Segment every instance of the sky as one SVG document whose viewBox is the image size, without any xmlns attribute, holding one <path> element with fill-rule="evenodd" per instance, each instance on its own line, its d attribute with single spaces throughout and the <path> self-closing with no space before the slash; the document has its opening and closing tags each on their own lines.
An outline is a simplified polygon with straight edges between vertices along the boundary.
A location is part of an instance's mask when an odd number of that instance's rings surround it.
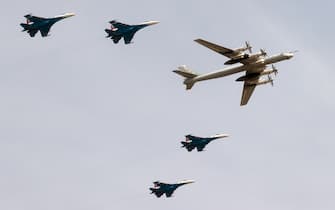
<svg viewBox="0 0 335 210">
<path fill-rule="evenodd" d="M 335 206 L 334 196 L 335 190 L 335 144 L 333 140 L 335 95 L 333 47 L 335 32 L 333 26 L 335 2 L 331 1 L 241 1 L 212 0 L 204 1 L 155 1 L 151 0 L 133 1 L 43 1 L 39 0 L 23 1 L 14 0 L 5 2 L 2 8 L 0 79 L 0 209 L 13 210 L 56 210 L 169 209 L 292 210 L 333 210 Z M 273 88 L 269 85 L 257 87 L 247 106 L 239 107 L 243 84 L 234 81 L 240 74 L 195 84 L 192 90 L 186 92 L 181 77 L 171 72 L 180 65 L 186 65 L 195 72 L 204 73 L 223 68 L 226 58 L 194 42 L 197 37 L 231 48 L 241 47 L 248 40 L 256 51 L 263 47 L 269 54 L 298 50 L 293 59 L 276 64 L 279 73 L 275 79 Z M 136 34 L 131 45 L 124 45 L 123 40 L 117 45 L 105 37 L 104 30 L 112 18 L 132 25 L 149 20 L 159 20 L 159 24 L 144 29 Z M 24 22 L 24 15 L 31 13 L 38 16 L 50 17 L 72 11 L 77 15 L 59 22 L 52 27 L 49 37 L 42 38 L 38 33 L 34 39 L 22 32 L 19 23 Z M 179 146 L 185 135 L 189 133 L 200 136 L 209 136 L 218 133 L 229 133 L 229 138 L 209 144 L 204 152 L 188 152 Z M 196 183 L 179 188 L 171 199 L 158 198 L 148 193 L 153 181 L 159 180 L 172 183 L 184 179 L 194 179 Z"/>
</svg>

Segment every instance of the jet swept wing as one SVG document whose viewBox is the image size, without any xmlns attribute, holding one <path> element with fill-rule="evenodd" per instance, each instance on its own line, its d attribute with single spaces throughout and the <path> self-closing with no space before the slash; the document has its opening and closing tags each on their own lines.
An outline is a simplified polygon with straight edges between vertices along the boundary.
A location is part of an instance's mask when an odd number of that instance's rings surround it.
<svg viewBox="0 0 335 210">
<path fill-rule="evenodd" d="M 51 26 L 46 26 L 42 28 L 40 28 L 40 32 L 43 38 L 44 37 L 48 36 L 48 34 L 50 30 Z"/>
<path fill-rule="evenodd" d="M 124 40 L 125 44 L 130 44 L 132 39 L 133 39 L 134 36 L 136 32 L 131 32 L 133 33 L 128 33 L 124 35 Z"/>
</svg>

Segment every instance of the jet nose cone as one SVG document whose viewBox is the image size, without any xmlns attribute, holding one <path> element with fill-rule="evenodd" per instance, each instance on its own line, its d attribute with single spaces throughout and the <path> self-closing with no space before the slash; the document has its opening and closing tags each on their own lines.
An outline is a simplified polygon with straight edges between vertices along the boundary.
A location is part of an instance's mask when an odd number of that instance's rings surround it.
<svg viewBox="0 0 335 210">
<path fill-rule="evenodd" d="M 149 25 L 147 26 L 151 25 L 154 25 L 159 23 L 159 21 L 146 21 L 148 22 L 144 22 L 143 25 Z"/>
<path fill-rule="evenodd" d="M 66 18 L 70 17 L 75 16 L 75 13 L 66 13 L 63 15 L 61 15 L 61 17 Z"/>
<path fill-rule="evenodd" d="M 229 136 L 229 134 L 217 134 L 213 137 L 220 138 L 230 137 Z"/>
<path fill-rule="evenodd" d="M 188 184 L 193 183 L 196 181 L 194 180 L 184 180 L 178 183 L 183 184 Z"/>
</svg>

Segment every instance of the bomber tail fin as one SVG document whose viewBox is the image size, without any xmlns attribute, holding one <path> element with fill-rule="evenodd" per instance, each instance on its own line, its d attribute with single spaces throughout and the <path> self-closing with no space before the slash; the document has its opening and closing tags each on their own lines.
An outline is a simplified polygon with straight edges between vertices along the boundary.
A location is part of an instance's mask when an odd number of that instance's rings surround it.
<svg viewBox="0 0 335 210">
<path fill-rule="evenodd" d="M 178 69 L 173 71 L 175 73 L 185 78 L 184 83 L 186 86 L 186 88 L 187 90 L 192 88 L 195 82 L 195 81 L 191 80 L 195 77 L 199 75 L 198 74 L 193 72 L 184 65 L 180 66 L 179 65 Z"/>
</svg>

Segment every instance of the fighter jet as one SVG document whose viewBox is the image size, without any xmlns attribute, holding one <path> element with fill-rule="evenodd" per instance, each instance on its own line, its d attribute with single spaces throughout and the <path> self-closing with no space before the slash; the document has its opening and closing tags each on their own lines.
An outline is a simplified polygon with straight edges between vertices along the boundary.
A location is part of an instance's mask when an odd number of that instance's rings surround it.
<svg viewBox="0 0 335 210">
<path fill-rule="evenodd" d="M 61 20 L 65 18 L 71 17 L 75 15 L 74 13 L 65 13 L 65 14 L 53 17 L 54 18 L 45 18 L 41 17 L 33 16 L 30 14 L 23 16 L 27 19 L 26 23 L 22 23 L 20 24 L 23 28 L 22 32 L 23 31 L 27 31 L 31 37 L 34 37 L 37 32 L 40 31 L 42 37 L 44 37 L 48 36 L 49 31 L 52 25 Z"/>
<path fill-rule="evenodd" d="M 190 152 L 194 149 L 196 148 L 198 152 L 203 151 L 207 144 L 208 144 L 212 141 L 218 139 L 227 137 L 230 135 L 224 134 L 216 134 L 216 135 L 208 137 L 199 137 L 191 135 L 186 135 L 185 138 L 186 138 L 185 141 L 181 141 L 182 147 L 184 147 Z"/>
<path fill-rule="evenodd" d="M 151 194 L 155 194 L 158 198 L 162 196 L 164 193 L 166 196 L 167 197 L 171 197 L 175 190 L 179 187 L 186 184 L 194 183 L 194 181 L 192 180 L 186 180 L 173 184 L 169 184 L 158 181 L 153 182 L 154 186 L 155 187 L 148 188 L 151 190 Z"/>
<path fill-rule="evenodd" d="M 189 70 L 186 66 L 181 66 L 177 68 L 179 69 L 172 71 L 184 77 L 184 82 L 187 90 L 191 89 L 195 83 L 200 81 L 213 79 L 223 77 L 237 73 L 242 72 L 246 74 L 240 77 L 235 81 L 243 81 L 244 83 L 243 91 L 240 105 L 242 106 L 247 104 L 256 86 L 271 83 L 273 86 L 273 80 L 270 75 L 273 74 L 277 74 L 278 70 L 274 67 L 273 63 L 280 62 L 284 60 L 290 59 L 294 56 L 294 52 L 286 52 L 271 56 L 267 56 L 267 54 L 263 48 L 257 53 L 252 53 L 250 44 L 246 41 L 246 46 L 241 48 L 233 49 L 226 48 L 201 39 L 196 39 L 195 41 L 200 44 L 216 52 L 229 58 L 229 59 L 225 64 L 227 65 L 239 63 L 239 64 L 209 73 L 200 75 Z M 271 68 L 267 67 L 271 64 Z M 249 53 L 244 52 L 249 50 Z M 266 75 L 266 78 L 262 77 Z"/>
<path fill-rule="evenodd" d="M 108 35 L 107 34 L 106 38 L 111 38 L 115 44 L 119 42 L 119 41 L 123 36 L 125 44 L 130 44 L 136 32 L 141 29 L 145 27 L 159 23 L 159 21 L 149 21 L 136 25 L 130 25 L 119 22 L 115 20 L 113 20 L 109 22 L 111 24 L 111 28 L 109 29 L 105 29 L 105 31 Z"/>
</svg>

